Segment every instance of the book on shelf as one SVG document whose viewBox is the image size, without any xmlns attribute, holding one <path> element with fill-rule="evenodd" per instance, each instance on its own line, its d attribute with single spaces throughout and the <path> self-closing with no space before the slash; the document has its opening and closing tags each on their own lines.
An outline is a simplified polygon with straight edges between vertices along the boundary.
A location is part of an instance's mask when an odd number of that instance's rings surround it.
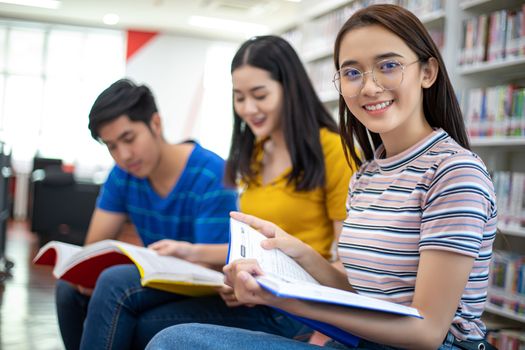
<svg viewBox="0 0 525 350">
<path fill-rule="evenodd" d="M 361 295 L 356 293 L 324 286 L 317 281 L 295 261 L 278 249 L 267 250 L 261 247 L 261 241 L 266 240 L 265 236 L 248 225 L 231 218 L 230 227 L 230 241 L 228 257 L 229 262 L 241 259 L 256 259 L 265 274 L 256 277 L 257 282 L 265 289 L 278 297 L 289 298 L 295 298 L 309 301 L 340 305 L 352 308 L 364 309 L 401 315 L 422 318 L 417 309 L 402 305 Z M 332 325 L 310 319 L 291 315 L 311 327 L 344 344 L 355 346 L 359 339 L 353 335 Z"/>
<path fill-rule="evenodd" d="M 33 260 L 33 264 L 53 266 L 53 273 L 55 277 L 86 288 L 94 288 L 98 278 L 104 269 L 119 264 L 135 264 L 138 268 L 143 286 L 190 296 L 202 296 L 216 293 L 215 288 L 223 285 L 223 274 L 217 271 L 180 259 L 170 256 L 161 256 L 151 249 L 113 240 L 103 240 L 83 247 L 57 241 L 51 241 L 42 247 Z"/>
<path fill-rule="evenodd" d="M 525 88 L 514 84 L 472 88 L 460 93 L 461 108 L 464 113 L 469 136 L 474 137 L 525 137 L 525 109 L 523 108 L 525 99 Z"/>
<path fill-rule="evenodd" d="M 499 213 L 498 218 L 500 225 L 508 229 L 521 230 L 525 230 L 525 173 L 504 171 L 497 171 L 493 173 L 494 189 L 495 187 L 498 209 Z"/>
<path fill-rule="evenodd" d="M 525 56 L 525 4 L 518 7 L 494 11 L 488 14 L 482 14 L 478 16 L 467 18 L 463 21 L 459 62 L 460 65 L 474 65 L 484 62 L 491 62 L 507 60 Z"/>
</svg>

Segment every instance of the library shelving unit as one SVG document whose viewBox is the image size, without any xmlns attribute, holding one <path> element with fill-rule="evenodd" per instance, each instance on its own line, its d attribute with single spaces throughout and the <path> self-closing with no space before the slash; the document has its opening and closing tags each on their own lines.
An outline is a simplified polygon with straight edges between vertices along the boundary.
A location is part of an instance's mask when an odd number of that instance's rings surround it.
<svg viewBox="0 0 525 350">
<path fill-rule="evenodd" d="M 492 173 L 498 198 L 499 218 L 499 230 L 494 248 L 500 253 L 495 254 L 491 275 L 492 284 L 486 309 L 489 313 L 518 322 L 521 330 L 525 329 L 525 291 L 521 285 L 521 279 L 525 277 L 525 268 L 522 269 L 525 259 L 525 194 L 525 118 L 523 111 L 525 72 L 525 26 L 523 12 L 525 8 L 525 1 L 507 0 L 466 0 L 458 2 L 461 23 L 460 36 L 464 41 L 456 48 L 457 52 L 456 56 L 458 83 L 462 89 L 462 106 L 468 125 L 477 124 L 471 135 L 473 149 L 484 161 Z M 480 48 L 484 49 L 484 54 L 476 56 L 472 52 L 482 52 Z"/>
<path fill-rule="evenodd" d="M 376 3 L 395 3 L 406 7 L 416 14 L 426 26 L 440 49 L 463 110 L 471 138 L 472 148 L 483 160 L 492 174 L 525 174 L 525 118 L 523 110 L 525 88 L 525 14 L 525 0 L 397 0 L 387 1 L 357 0 L 349 1 L 333 0 L 320 2 L 305 0 L 305 8 L 302 15 L 280 33 L 295 47 L 306 66 L 320 98 L 335 115 L 339 98 L 332 84 L 334 71 L 333 58 L 333 46 L 338 30 L 351 14 L 360 8 Z M 505 220 L 501 221 L 494 249 L 507 250 L 525 257 L 525 193 L 525 183 L 521 189 L 522 195 L 519 199 L 522 212 L 518 214 L 518 223 L 514 222 L 509 225 Z M 486 309 L 489 314 L 496 314 L 506 319 L 515 321 L 525 331 L 525 302 L 522 311 L 516 312 L 507 307 L 489 303 Z M 469 114 L 478 102 L 488 105 L 496 104 L 508 112 L 490 121 L 486 115 L 480 117 L 481 111 L 477 111 L 476 119 L 469 118 Z M 500 216 L 505 218 L 508 206 L 500 206 L 500 199 L 509 201 L 510 193 L 520 191 L 520 187 L 513 188 L 509 185 L 506 189 L 496 188 Z M 512 52 L 510 43 L 506 52 L 504 42 L 511 40 L 518 48 Z M 515 99 L 521 99 L 521 105 L 508 101 L 508 97 L 516 95 Z M 504 101 L 494 100 L 499 92 Z M 501 33 L 510 27 L 508 35 Z M 520 299 L 525 300 L 525 294 L 519 294 Z M 498 19 L 498 26 L 490 24 Z M 499 296 L 507 292 L 498 290 Z M 486 113 L 491 107 L 483 107 Z M 525 282 L 525 267 L 522 272 Z M 499 122 L 494 131 L 493 125 Z M 509 293 L 509 298 L 516 296 Z M 477 33 L 483 29 L 485 33 Z M 496 47 L 499 51 L 494 53 Z"/>
</svg>

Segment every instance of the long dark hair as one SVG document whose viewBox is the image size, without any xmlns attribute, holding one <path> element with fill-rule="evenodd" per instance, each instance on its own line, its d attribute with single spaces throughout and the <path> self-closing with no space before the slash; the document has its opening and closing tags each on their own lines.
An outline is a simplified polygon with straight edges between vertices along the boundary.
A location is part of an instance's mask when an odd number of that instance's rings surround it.
<svg viewBox="0 0 525 350">
<path fill-rule="evenodd" d="M 444 129 L 456 142 L 466 149 L 470 149 L 469 143 L 461 111 L 455 94 L 440 53 L 425 27 L 413 13 L 399 6 L 383 4 L 384 5 L 373 5 L 362 9 L 353 14 L 341 28 L 336 38 L 334 52 L 334 59 L 336 70 L 339 70 L 339 56 L 341 43 L 346 33 L 354 29 L 374 25 L 382 26 L 402 39 L 407 45 L 418 57 L 420 62 L 426 63 L 432 56 L 438 62 L 439 70 L 436 80 L 432 86 L 423 90 L 423 108 L 425 117 L 430 126 Z M 339 97 L 339 116 L 342 142 L 348 146 L 343 148 L 348 162 L 350 157 L 358 166 L 364 161 L 373 159 L 373 150 L 368 140 L 366 127 L 350 112 L 342 96 Z M 363 151 L 364 160 L 358 156 L 355 150 L 354 135 Z M 369 132 L 376 147 L 382 142 L 378 133 Z"/>
<path fill-rule="evenodd" d="M 271 78 L 282 85 L 283 95 L 282 122 L 286 145 L 290 154 L 292 165 L 292 169 L 288 177 L 288 183 L 294 183 L 296 191 L 310 190 L 323 185 L 325 181 L 325 169 L 323 152 L 320 141 L 319 128 L 325 127 L 332 131 L 337 132 L 337 124 L 327 111 L 315 92 L 311 82 L 297 54 L 287 41 L 277 36 L 260 36 L 248 40 L 242 44 L 232 60 L 231 69 L 232 74 L 237 68 L 246 65 L 252 66 L 269 72 Z M 235 185 L 239 178 L 248 183 L 254 179 L 253 154 L 256 140 L 254 134 L 236 112 L 234 107 L 234 124 L 230 151 L 226 167 L 226 181 L 231 185 Z"/>
</svg>

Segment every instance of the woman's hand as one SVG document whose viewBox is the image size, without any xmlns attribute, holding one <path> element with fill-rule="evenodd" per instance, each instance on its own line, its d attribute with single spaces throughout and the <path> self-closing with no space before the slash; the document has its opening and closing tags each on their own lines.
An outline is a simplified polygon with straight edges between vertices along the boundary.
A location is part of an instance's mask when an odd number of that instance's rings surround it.
<svg viewBox="0 0 525 350">
<path fill-rule="evenodd" d="M 217 288 L 217 290 L 220 296 L 229 308 L 230 307 L 235 307 L 243 305 L 242 303 L 238 301 L 235 295 L 233 288 L 227 285 L 224 285 L 224 286 Z"/>
<path fill-rule="evenodd" d="M 179 241 L 168 239 L 164 239 L 153 243 L 148 246 L 149 249 L 156 251 L 159 255 L 172 256 L 186 260 L 190 260 L 193 250 L 193 244 L 183 241 Z"/>
<path fill-rule="evenodd" d="M 241 302 L 236 298 L 235 293 L 233 288 L 227 285 L 224 285 L 224 286 L 217 288 L 217 290 L 219 294 L 228 307 L 237 307 L 243 305 L 241 306 L 252 307 L 256 305 L 254 304 L 246 304 Z"/>
<path fill-rule="evenodd" d="M 267 239 L 261 242 L 261 246 L 266 249 L 279 249 L 295 260 L 299 262 L 306 259 L 316 252 L 309 246 L 298 239 L 290 235 L 273 223 L 258 218 L 254 216 L 245 214 L 238 212 L 231 212 L 230 216 L 239 221 L 249 225 L 257 230 L 269 239 Z"/>
<path fill-rule="evenodd" d="M 259 276 L 264 274 L 256 261 L 252 259 L 240 259 L 242 260 L 237 260 L 225 266 L 223 269 L 225 276 L 225 282 L 233 291 L 235 299 L 230 296 L 228 297 L 228 301 L 223 297 L 226 303 L 231 302 L 232 304 L 239 303 L 234 306 L 241 305 L 249 306 L 258 305 L 276 305 L 281 301 L 286 299 L 279 298 L 261 288 L 255 279 L 256 276 Z"/>
</svg>

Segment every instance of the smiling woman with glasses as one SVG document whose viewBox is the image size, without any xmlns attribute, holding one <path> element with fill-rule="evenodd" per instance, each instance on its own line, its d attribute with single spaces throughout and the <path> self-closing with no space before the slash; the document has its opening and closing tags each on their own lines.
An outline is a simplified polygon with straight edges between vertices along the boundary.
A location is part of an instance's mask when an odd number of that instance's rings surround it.
<svg viewBox="0 0 525 350">
<path fill-rule="evenodd" d="M 364 76 L 370 73 L 375 84 L 384 90 L 393 90 L 399 87 L 403 81 L 404 72 L 406 68 L 415 63 L 420 62 L 417 60 L 407 64 L 403 64 L 394 59 L 385 59 L 376 63 L 370 71 L 362 72 L 357 68 L 350 65 L 345 65 L 338 71 L 334 74 L 333 82 L 337 91 L 343 96 L 349 98 L 357 97 L 364 85 Z"/>
</svg>

